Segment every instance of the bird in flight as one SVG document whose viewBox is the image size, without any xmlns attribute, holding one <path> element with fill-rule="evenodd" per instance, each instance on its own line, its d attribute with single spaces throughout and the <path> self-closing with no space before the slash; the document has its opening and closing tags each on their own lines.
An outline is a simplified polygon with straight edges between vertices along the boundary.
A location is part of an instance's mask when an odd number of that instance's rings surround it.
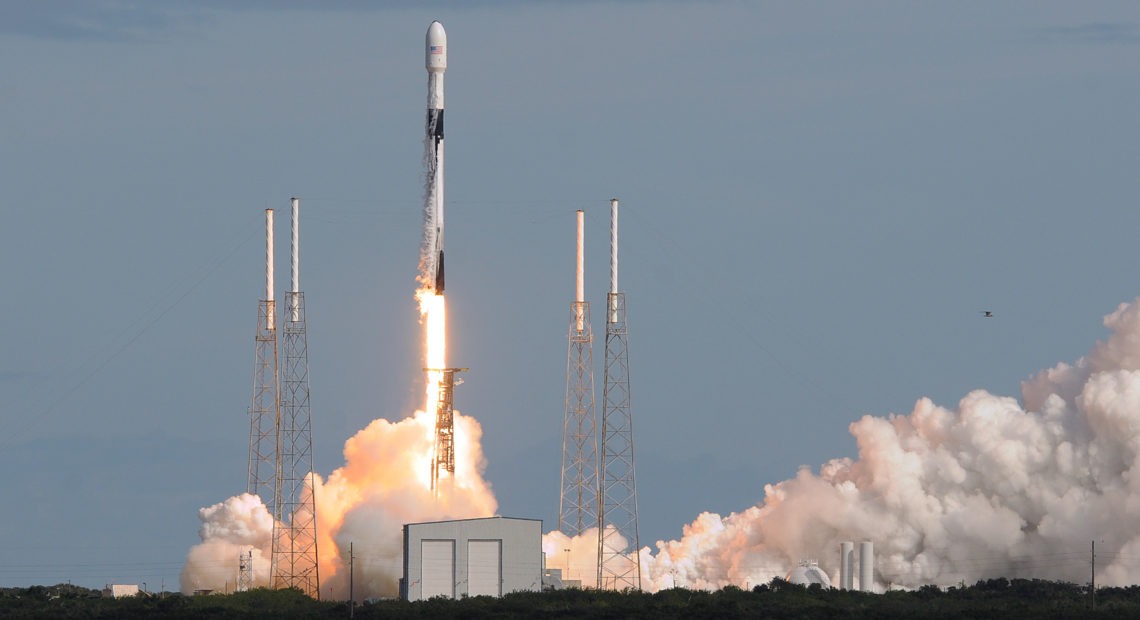
<svg viewBox="0 0 1140 620">
<path fill-rule="evenodd" d="M 994 316 L 993 312 L 988 310 L 984 310 L 979 312 L 986 318 L 993 318 Z"/>
</svg>

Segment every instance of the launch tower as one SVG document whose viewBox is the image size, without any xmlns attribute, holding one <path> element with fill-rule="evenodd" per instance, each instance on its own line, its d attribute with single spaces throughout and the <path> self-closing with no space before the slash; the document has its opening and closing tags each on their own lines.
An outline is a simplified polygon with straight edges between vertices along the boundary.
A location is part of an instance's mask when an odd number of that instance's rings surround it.
<svg viewBox="0 0 1140 620">
<path fill-rule="evenodd" d="M 455 375 L 459 372 L 465 372 L 469 368 L 447 368 L 443 369 L 425 369 L 427 372 L 439 372 L 438 394 L 435 429 L 435 440 L 431 465 L 431 488 L 433 492 L 438 493 L 439 480 L 441 470 L 454 474 L 455 470 L 455 459 L 453 394 L 456 383 Z"/>
<path fill-rule="evenodd" d="M 628 348 L 625 297 L 618 287 L 618 199 L 611 199 L 611 286 L 607 299 L 601 454 L 599 474 L 599 516 L 598 587 L 609 589 L 641 589 L 640 563 L 636 554 L 640 547 L 638 530 L 636 485 L 634 459 L 633 420 L 630 405 Z"/>
<path fill-rule="evenodd" d="M 255 359 L 252 398 L 250 410 L 250 436 L 247 493 L 260 496 L 261 500 L 275 519 L 280 518 L 280 506 L 276 492 L 276 482 L 278 475 L 278 435 L 280 419 L 276 319 L 273 276 L 273 209 L 266 209 L 266 296 L 259 303 L 258 323 L 255 339 Z"/>
<path fill-rule="evenodd" d="M 584 211 L 577 210 L 577 246 L 576 297 L 571 306 L 568 340 L 568 350 L 564 423 L 564 433 L 559 520 L 558 529 L 569 537 L 577 536 L 587 529 L 596 526 L 598 521 L 598 463 L 592 355 L 592 335 L 589 305 L 584 299 Z"/>
<path fill-rule="evenodd" d="M 283 337 L 283 356 L 281 408 L 279 439 L 278 491 L 280 514 L 274 526 L 272 559 L 274 588 L 296 588 L 319 600 L 319 579 L 317 561 L 317 542 L 313 471 L 309 375 L 307 345 L 307 332 L 304 295 L 299 286 L 299 198 L 291 198 L 291 288 L 285 295 L 285 317 Z"/>
<path fill-rule="evenodd" d="M 252 554 L 252 550 L 248 552 L 243 552 L 239 554 L 239 568 L 236 592 L 245 592 L 253 589 L 253 582 L 252 575 L 253 571 Z"/>
</svg>

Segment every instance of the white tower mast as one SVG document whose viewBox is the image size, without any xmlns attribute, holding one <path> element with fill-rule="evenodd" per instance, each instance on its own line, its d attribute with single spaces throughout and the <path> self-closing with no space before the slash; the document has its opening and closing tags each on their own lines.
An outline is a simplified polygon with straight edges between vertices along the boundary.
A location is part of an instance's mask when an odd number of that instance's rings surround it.
<svg viewBox="0 0 1140 620">
<path fill-rule="evenodd" d="M 641 589 L 640 563 L 636 552 L 640 547 L 638 527 L 636 482 L 634 456 L 633 421 L 630 403 L 628 347 L 628 332 L 626 322 L 625 294 L 618 289 L 618 199 L 611 199 L 611 287 L 607 297 L 605 359 L 601 440 L 601 465 L 599 469 L 599 516 L 598 587 L 618 590 Z"/>
<path fill-rule="evenodd" d="M 577 225 L 575 298 L 572 303 L 568 337 L 568 348 L 561 491 L 558 529 L 568 536 L 573 537 L 597 525 L 598 514 L 597 459 L 597 444 L 592 357 L 592 335 L 589 305 L 584 298 L 584 211 L 578 210 Z"/>
</svg>

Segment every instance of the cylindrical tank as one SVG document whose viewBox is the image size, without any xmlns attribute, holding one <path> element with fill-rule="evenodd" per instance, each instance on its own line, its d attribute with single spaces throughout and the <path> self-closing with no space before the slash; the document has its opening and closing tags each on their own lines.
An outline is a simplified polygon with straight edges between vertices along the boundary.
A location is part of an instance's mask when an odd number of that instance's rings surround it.
<svg viewBox="0 0 1140 620">
<path fill-rule="evenodd" d="M 855 567 L 854 560 L 854 542 L 846 541 L 840 543 L 840 571 L 839 588 L 843 590 L 853 590 L 853 575 Z"/>
<path fill-rule="evenodd" d="M 860 545 L 859 571 L 860 577 L 860 591 L 867 592 L 874 592 L 874 570 L 873 543 L 870 541 L 862 541 Z"/>
</svg>

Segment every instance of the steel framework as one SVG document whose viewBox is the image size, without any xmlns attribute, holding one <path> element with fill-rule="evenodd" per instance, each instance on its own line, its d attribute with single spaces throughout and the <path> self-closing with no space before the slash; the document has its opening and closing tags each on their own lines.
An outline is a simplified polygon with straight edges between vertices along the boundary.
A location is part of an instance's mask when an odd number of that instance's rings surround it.
<svg viewBox="0 0 1140 620">
<path fill-rule="evenodd" d="M 280 507 L 276 492 L 276 481 L 279 473 L 278 464 L 280 413 L 278 374 L 278 358 L 275 302 L 273 296 L 273 277 L 272 270 L 273 240 L 272 235 L 273 209 L 266 209 L 267 240 L 266 247 L 266 297 L 259 302 L 258 324 L 255 336 L 255 355 L 253 385 L 250 413 L 250 437 L 247 488 L 247 493 L 258 495 L 275 520 L 280 517 Z"/>
<path fill-rule="evenodd" d="M 431 465 L 431 490 L 438 494 L 440 473 L 442 470 L 454 475 L 455 467 L 454 419 L 453 400 L 454 388 L 456 384 L 455 377 L 456 373 L 468 371 L 466 368 L 424 369 L 429 372 L 439 372 L 438 392 L 435 431 L 435 440 Z"/>
<path fill-rule="evenodd" d="M 598 524 L 598 461 L 592 354 L 593 339 L 589 303 L 584 300 L 584 211 L 577 210 L 577 228 L 576 296 L 570 307 L 565 404 L 564 409 L 563 447 L 559 517 L 559 530 L 569 537 L 577 536 Z"/>
<path fill-rule="evenodd" d="M 304 292 L 286 292 L 286 316 L 283 339 L 284 354 L 280 466 L 279 488 L 281 519 L 275 526 L 273 557 L 275 588 L 296 588 L 319 600 L 319 573 L 317 563 L 317 532 L 315 508 L 310 399 Z"/>
<path fill-rule="evenodd" d="M 597 463 L 597 445 L 592 360 L 592 335 L 588 302 L 575 302 L 571 304 L 564 424 L 564 438 L 561 483 L 561 496 L 559 516 L 559 530 L 568 536 L 576 536 L 597 525 L 598 511 Z"/>
<path fill-rule="evenodd" d="M 237 585 L 237 592 L 243 592 L 253 589 L 252 570 L 252 550 L 248 552 L 239 554 L 239 571 Z"/>
<path fill-rule="evenodd" d="M 599 495 L 598 583 L 600 588 L 620 590 L 641 588 L 636 482 L 634 456 L 633 421 L 630 405 L 628 343 L 625 293 L 617 291 L 617 199 L 611 202 L 611 291 L 607 296 L 606 328 L 601 453 L 601 465 L 599 471 Z"/>
</svg>

